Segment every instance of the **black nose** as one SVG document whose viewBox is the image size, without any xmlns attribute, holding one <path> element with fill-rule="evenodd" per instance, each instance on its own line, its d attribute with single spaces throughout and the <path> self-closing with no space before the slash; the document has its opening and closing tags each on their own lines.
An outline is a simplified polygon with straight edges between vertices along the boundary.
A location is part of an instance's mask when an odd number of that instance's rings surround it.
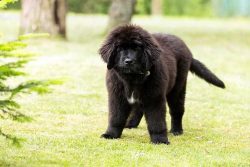
<svg viewBox="0 0 250 167">
<path fill-rule="evenodd" d="M 132 64 L 133 62 L 133 60 L 129 58 L 126 58 L 124 61 L 125 64 L 128 65 Z"/>
</svg>

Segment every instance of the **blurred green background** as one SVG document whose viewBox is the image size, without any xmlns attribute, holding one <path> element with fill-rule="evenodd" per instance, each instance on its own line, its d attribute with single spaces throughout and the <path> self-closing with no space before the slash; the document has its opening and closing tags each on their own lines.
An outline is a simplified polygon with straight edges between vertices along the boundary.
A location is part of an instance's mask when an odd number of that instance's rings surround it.
<svg viewBox="0 0 250 167">
<path fill-rule="evenodd" d="M 209 166 L 245 166 L 250 166 L 250 101 L 250 31 L 249 6 L 250 0 L 164 0 L 158 11 L 162 10 L 160 14 L 155 14 L 151 11 L 152 7 L 152 2 L 144 0 L 138 0 L 135 9 L 135 14 L 130 22 L 141 26 L 148 31 L 174 34 L 183 39 L 189 47 L 195 57 L 202 62 L 225 82 L 226 90 L 218 89 L 190 74 L 188 80 L 186 102 L 186 111 L 183 118 L 184 134 L 176 137 L 169 133 L 170 145 L 154 145 L 150 143 L 147 127 L 144 118 L 137 129 L 125 129 L 121 138 L 116 140 L 106 140 L 98 137 L 106 130 L 108 120 L 107 93 L 105 86 L 106 65 L 101 59 L 98 51 L 107 33 L 107 26 L 112 15 L 107 15 L 112 2 L 105 0 L 68 0 L 68 11 L 65 17 L 66 39 L 54 37 L 39 39 L 31 39 L 23 42 L 27 43 L 28 47 L 16 53 L 31 52 L 38 54 L 22 70 L 30 75 L 7 80 L 11 85 L 24 79 L 34 79 L 41 80 L 51 78 L 63 78 L 64 84 L 54 88 L 52 93 L 41 96 L 34 94 L 19 95 L 16 99 L 21 106 L 20 112 L 32 118 L 29 122 L 18 122 L 0 117 L 0 130 L 5 134 L 9 134 L 23 140 L 19 148 L 12 145 L 4 136 L 0 135 L 0 166 L 7 167 L 73 166 L 88 167 L 105 166 L 110 167 L 129 166 L 140 167 L 163 166 Z M 7 9 L 0 10 L 0 42 L 12 41 L 18 38 L 21 27 L 28 25 L 27 32 L 48 32 L 60 25 L 58 15 L 44 19 L 38 18 L 32 20 L 41 6 L 30 2 L 55 2 L 55 0 L 22 0 L 28 2 L 25 10 L 27 15 L 23 15 L 24 10 L 20 10 L 20 2 L 9 5 Z M 0 65 L 5 62 L 5 57 L 0 57 Z M 170 128 L 170 117 L 167 113 L 167 123 Z M 42 14 L 49 14 L 46 9 Z M 0 110 L 0 115 L 6 114 Z M 117 11 L 119 13 L 125 6 Z"/>
<path fill-rule="evenodd" d="M 200 17 L 223 16 L 250 16 L 250 0 L 163 0 L 162 10 L 163 8 L 163 14 L 168 16 L 172 15 L 177 16 L 193 16 Z M 103 14 L 107 13 L 111 2 L 111 0 L 68 0 L 68 8 L 70 12 L 81 13 L 86 13 L 90 14 L 96 13 Z M 151 12 L 150 5 L 151 7 L 151 0 L 137 0 L 137 4 L 135 10 L 135 14 L 145 15 L 149 15 Z M 20 9 L 20 2 L 13 4 L 9 6 L 9 9 Z"/>
</svg>

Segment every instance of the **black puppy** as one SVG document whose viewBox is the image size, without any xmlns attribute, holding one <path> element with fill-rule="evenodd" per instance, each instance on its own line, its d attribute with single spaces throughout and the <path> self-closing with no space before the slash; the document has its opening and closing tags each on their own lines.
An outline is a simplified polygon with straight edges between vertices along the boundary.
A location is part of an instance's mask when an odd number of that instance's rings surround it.
<svg viewBox="0 0 250 167">
<path fill-rule="evenodd" d="M 184 113 L 184 107 L 187 76 L 189 70 L 208 82 L 218 87 L 225 88 L 224 83 L 219 79 L 199 61 L 193 58 L 191 53 L 183 41 L 176 36 L 164 34 L 151 34 L 138 26 L 130 25 L 125 25 L 117 28 L 110 33 L 100 50 L 101 57 L 107 64 L 108 72 L 107 70 L 106 81 L 108 91 L 109 109 L 109 125 L 102 137 L 111 139 L 120 137 L 124 127 L 132 128 L 138 126 L 143 115 L 145 116 L 151 140 L 154 143 L 163 143 L 168 144 L 167 132 L 165 116 L 166 116 L 166 101 L 170 109 L 171 121 L 171 128 L 170 132 L 175 135 L 179 135 L 183 133 L 182 122 L 182 117 Z"/>
</svg>

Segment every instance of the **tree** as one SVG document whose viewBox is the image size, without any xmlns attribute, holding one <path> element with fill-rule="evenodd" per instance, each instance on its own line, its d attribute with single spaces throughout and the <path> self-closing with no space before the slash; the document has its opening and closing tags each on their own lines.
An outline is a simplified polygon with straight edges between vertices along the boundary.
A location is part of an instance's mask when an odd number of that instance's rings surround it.
<svg viewBox="0 0 250 167">
<path fill-rule="evenodd" d="M 162 8 L 163 6 L 163 0 L 151 0 L 151 11 L 152 15 L 161 15 L 163 12 Z"/>
<path fill-rule="evenodd" d="M 109 10 L 109 16 L 108 31 L 109 31 L 118 26 L 121 25 L 130 23 L 134 10 L 136 2 L 136 0 L 112 0 L 112 3 Z"/>
<path fill-rule="evenodd" d="M 22 0 L 22 5 L 21 24 L 20 33 L 22 34 L 29 33 L 44 32 L 48 33 L 52 35 L 60 35 L 64 37 L 66 37 L 66 13 L 67 9 L 66 0 Z"/>
</svg>

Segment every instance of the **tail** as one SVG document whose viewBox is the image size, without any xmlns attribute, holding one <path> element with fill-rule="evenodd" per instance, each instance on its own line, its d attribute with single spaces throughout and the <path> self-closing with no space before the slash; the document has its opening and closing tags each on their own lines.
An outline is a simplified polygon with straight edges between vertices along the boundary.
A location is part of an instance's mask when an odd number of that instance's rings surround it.
<svg viewBox="0 0 250 167">
<path fill-rule="evenodd" d="M 203 79 L 209 83 L 221 88 L 225 88 L 225 84 L 214 74 L 203 64 L 199 61 L 193 58 L 192 61 L 190 69 L 191 72 L 195 74 L 199 77 Z"/>
</svg>

